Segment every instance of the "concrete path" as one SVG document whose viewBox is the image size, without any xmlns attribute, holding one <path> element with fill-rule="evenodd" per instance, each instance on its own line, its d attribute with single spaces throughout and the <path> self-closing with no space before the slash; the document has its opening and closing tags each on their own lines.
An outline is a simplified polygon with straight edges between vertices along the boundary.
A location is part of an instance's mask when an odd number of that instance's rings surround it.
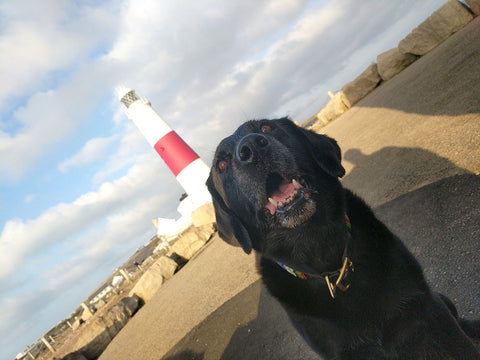
<svg viewBox="0 0 480 360">
<path fill-rule="evenodd" d="M 383 84 L 340 118 L 322 130 L 337 139 L 344 152 L 344 165 L 347 171 L 343 183 L 370 203 L 379 217 L 402 238 L 424 266 L 426 276 L 433 287 L 449 296 L 455 301 L 462 316 L 469 318 L 480 317 L 480 166 L 480 17 L 391 80 Z M 264 289 L 255 270 L 255 255 L 243 255 L 240 249 L 231 247 L 216 238 L 192 261 L 162 287 L 152 300 L 143 307 L 117 336 L 102 355 L 100 360 L 144 359 L 318 359 L 291 327 L 282 308 Z"/>
</svg>

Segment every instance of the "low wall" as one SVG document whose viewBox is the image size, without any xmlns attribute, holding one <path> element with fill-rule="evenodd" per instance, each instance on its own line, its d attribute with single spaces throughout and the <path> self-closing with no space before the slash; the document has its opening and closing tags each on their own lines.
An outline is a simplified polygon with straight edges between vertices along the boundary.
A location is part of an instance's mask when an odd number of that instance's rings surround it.
<svg viewBox="0 0 480 360">
<path fill-rule="evenodd" d="M 398 46 L 377 56 L 377 62 L 372 64 L 354 80 L 344 85 L 340 92 L 334 95 L 326 106 L 301 125 L 315 131 L 323 127 L 331 121 L 339 117 L 382 83 L 391 79 L 419 58 L 429 52 L 465 26 L 476 16 L 480 15 L 480 0 L 466 0 L 468 6 L 456 0 L 449 0 L 399 42 Z"/>
</svg>

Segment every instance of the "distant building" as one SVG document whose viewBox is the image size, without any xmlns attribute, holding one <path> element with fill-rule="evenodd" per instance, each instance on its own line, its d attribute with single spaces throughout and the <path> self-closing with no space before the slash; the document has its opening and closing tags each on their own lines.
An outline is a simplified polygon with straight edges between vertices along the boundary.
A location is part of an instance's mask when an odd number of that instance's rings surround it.
<svg viewBox="0 0 480 360">
<path fill-rule="evenodd" d="M 116 275 L 113 279 L 112 281 L 112 285 L 114 288 L 118 288 L 123 282 L 125 279 L 124 277 L 120 275 Z"/>
<path fill-rule="evenodd" d="M 93 304 L 104 298 L 111 293 L 114 292 L 114 288 L 111 284 L 107 284 L 100 292 L 99 291 L 91 301 L 90 299 L 90 304 Z"/>
</svg>

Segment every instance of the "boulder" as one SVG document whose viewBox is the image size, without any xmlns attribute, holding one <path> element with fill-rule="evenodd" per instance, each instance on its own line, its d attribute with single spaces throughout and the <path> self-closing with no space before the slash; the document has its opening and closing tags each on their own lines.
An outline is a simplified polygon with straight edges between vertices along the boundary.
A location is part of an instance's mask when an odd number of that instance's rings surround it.
<svg viewBox="0 0 480 360">
<path fill-rule="evenodd" d="M 348 100 L 342 90 L 338 92 L 338 93 L 334 95 L 328 103 L 321 111 L 314 115 L 315 120 L 309 128 L 310 130 L 317 131 L 324 126 L 341 115 L 349 109 Z"/>
<path fill-rule="evenodd" d="M 398 47 L 400 52 L 404 54 L 424 55 L 444 41 L 450 36 L 462 28 L 473 19 L 473 16 L 466 7 L 456 0 L 449 0 L 416 28 L 399 43 Z"/>
<path fill-rule="evenodd" d="M 192 230 L 198 235 L 199 239 L 204 241 L 207 242 L 212 236 L 216 231 L 216 227 L 214 223 L 210 223 L 201 226 L 195 227 Z"/>
<path fill-rule="evenodd" d="M 121 330 L 131 317 L 130 312 L 126 305 L 121 302 L 111 308 L 103 317 L 99 317 L 97 321 L 97 325 L 104 328 L 107 332 L 111 339 L 113 339 L 117 333 Z"/>
<path fill-rule="evenodd" d="M 98 358 L 108 345 L 111 342 L 112 338 L 105 327 L 97 327 L 90 332 L 85 333 L 79 338 L 75 347 L 77 348 L 79 353 L 80 353 L 89 360 Z"/>
<path fill-rule="evenodd" d="M 75 320 L 72 325 L 72 330 L 77 330 L 80 326 L 82 324 L 85 322 L 82 318 L 79 318 L 75 319 Z"/>
<path fill-rule="evenodd" d="M 97 359 L 115 336 L 125 325 L 138 307 L 139 300 L 137 296 L 123 299 L 102 316 L 95 318 L 79 336 L 76 342 L 73 346 L 74 352 L 66 356 L 72 356 L 73 359 L 77 359 L 75 356 L 83 356 L 87 359 Z"/>
<path fill-rule="evenodd" d="M 195 227 L 199 227 L 205 225 L 210 224 L 215 222 L 215 214 L 212 201 L 203 205 L 196 209 L 192 212 L 192 218 L 193 226 Z"/>
<path fill-rule="evenodd" d="M 177 270 L 178 265 L 174 260 L 166 256 L 162 256 L 151 266 L 150 270 L 152 270 L 156 272 L 165 279 L 169 279 L 174 275 L 176 268 Z"/>
<path fill-rule="evenodd" d="M 175 253 L 188 260 L 204 246 L 215 232 L 215 226 L 213 223 L 205 225 L 198 227 L 193 227 L 183 234 L 181 236 L 175 243 L 170 250 L 170 254 Z"/>
<path fill-rule="evenodd" d="M 145 303 L 149 301 L 162 285 L 164 281 L 164 279 L 162 275 L 153 264 L 140 278 L 132 289 L 129 294 L 131 296 L 136 295 Z"/>
<path fill-rule="evenodd" d="M 417 59 L 417 56 L 410 54 L 404 54 L 399 51 L 398 48 L 393 48 L 377 56 L 377 67 L 379 76 L 384 80 L 389 80 L 400 72 L 407 67 Z"/>
<path fill-rule="evenodd" d="M 139 307 L 140 301 L 139 297 L 138 296 L 134 294 L 134 295 L 127 297 L 125 297 L 119 302 L 123 304 L 125 313 L 130 317 L 131 317 L 135 314 Z"/>
<path fill-rule="evenodd" d="M 85 322 L 91 318 L 93 317 L 92 313 L 84 310 L 82 313 L 81 318 L 84 322 Z"/>
<path fill-rule="evenodd" d="M 177 272 L 189 261 L 176 253 L 172 253 L 169 257 L 170 258 L 177 263 L 178 267 L 177 266 L 176 272 Z"/>
<path fill-rule="evenodd" d="M 356 78 L 352 81 L 346 84 L 342 89 L 342 91 L 345 97 L 343 100 L 348 108 L 352 107 L 354 105 L 368 94 L 374 89 L 375 89 L 381 80 L 379 73 L 378 75 L 377 64 L 373 63 Z"/>
<path fill-rule="evenodd" d="M 480 0 L 466 0 L 466 2 L 472 11 L 476 16 L 480 15 Z"/>
<path fill-rule="evenodd" d="M 151 265 L 149 269 L 145 272 L 137 282 L 129 294 L 132 296 L 135 294 L 145 303 L 149 301 L 162 285 L 165 279 L 171 278 L 178 266 L 177 262 L 166 256 L 162 256 Z"/>
<path fill-rule="evenodd" d="M 88 360 L 81 352 L 77 351 L 70 353 L 63 357 L 62 360 Z"/>
<path fill-rule="evenodd" d="M 97 310 L 99 310 L 105 306 L 106 304 L 105 300 L 101 299 L 96 303 L 95 304 L 95 308 L 96 306 Z"/>
</svg>

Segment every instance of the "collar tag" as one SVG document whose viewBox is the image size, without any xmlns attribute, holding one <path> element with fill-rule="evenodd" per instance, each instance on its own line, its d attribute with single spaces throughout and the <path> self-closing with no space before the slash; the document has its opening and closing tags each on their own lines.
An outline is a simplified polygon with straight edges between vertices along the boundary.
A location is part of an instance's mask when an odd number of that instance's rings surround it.
<svg viewBox="0 0 480 360">
<path fill-rule="evenodd" d="M 298 278 L 300 278 L 306 280 L 307 278 L 307 276 L 305 274 L 305 273 L 295 270 L 292 268 L 282 263 L 278 262 L 277 263 L 277 264 L 292 275 Z"/>
</svg>

